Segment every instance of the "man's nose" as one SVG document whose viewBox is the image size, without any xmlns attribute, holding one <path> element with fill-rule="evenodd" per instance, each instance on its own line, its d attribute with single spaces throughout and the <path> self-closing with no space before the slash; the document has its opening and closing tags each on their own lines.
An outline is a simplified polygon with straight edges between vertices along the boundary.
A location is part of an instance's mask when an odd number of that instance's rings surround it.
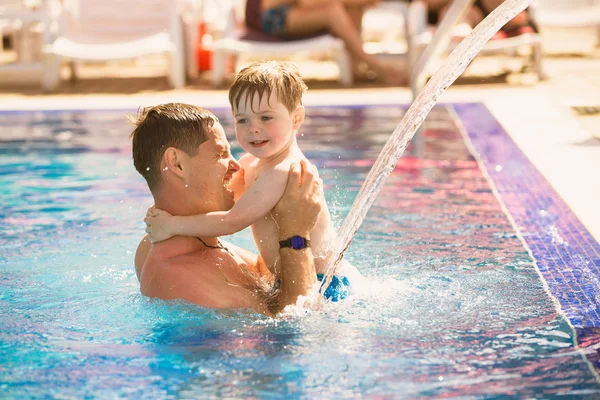
<svg viewBox="0 0 600 400">
<path fill-rule="evenodd" d="M 241 168 L 241 166 L 237 160 L 232 157 L 231 157 L 229 165 L 229 170 L 231 170 L 235 172 L 239 171 Z"/>
</svg>

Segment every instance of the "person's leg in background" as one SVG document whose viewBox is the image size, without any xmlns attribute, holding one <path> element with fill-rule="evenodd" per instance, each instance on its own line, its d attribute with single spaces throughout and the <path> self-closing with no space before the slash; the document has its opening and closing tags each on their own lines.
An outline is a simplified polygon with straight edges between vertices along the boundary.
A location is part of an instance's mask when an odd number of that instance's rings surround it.
<svg viewBox="0 0 600 400">
<path fill-rule="evenodd" d="M 353 6 L 345 5 L 347 11 L 358 33 L 361 37 L 362 42 L 362 20 L 365 12 L 365 8 L 360 5 Z M 351 54 L 353 75 L 355 81 L 359 81 L 363 80 L 368 79 L 369 75 L 368 66 L 355 56 Z"/>
<path fill-rule="evenodd" d="M 502 29 L 506 33 L 508 37 L 516 36 L 531 33 L 536 33 L 537 29 L 530 17 L 528 11 L 525 10 L 506 23 Z M 504 1 L 502 0 L 476 0 L 475 5 L 480 8 L 486 16 L 490 13 Z"/>
<path fill-rule="evenodd" d="M 362 39 L 356 25 L 345 6 L 340 1 L 332 1 L 325 4 L 304 7 L 298 6 L 293 6 L 289 9 L 286 20 L 286 33 L 291 36 L 299 36 L 311 34 L 322 30 L 326 30 L 343 40 L 353 59 L 364 62 L 382 79 L 389 84 L 398 85 L 406 82 L 406 72 L 382 64 L 374 55 L 364 52 Z"/>
</svg>

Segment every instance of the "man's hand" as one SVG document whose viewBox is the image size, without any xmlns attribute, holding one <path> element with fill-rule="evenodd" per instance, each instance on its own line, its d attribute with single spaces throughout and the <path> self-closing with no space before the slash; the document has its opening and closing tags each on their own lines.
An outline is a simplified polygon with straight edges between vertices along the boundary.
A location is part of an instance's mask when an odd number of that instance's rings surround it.
<svg viewBox="0 0 600 400">
<path fill-rule="evenodd" d="M 170 227 L 170 220 L 172 215 L 166 211 L 156 208 L 153 206 L 148 209 L 144 222 L 146 223 L 146 232 L 151 243 L 154 243 L 162 241 L 174 236 Z"/>
<path fill-rule="evenodd" d="M 323 196 L 322 187 L 322 182 L 318 175 L 317 168 L 303 159 L 300 163 L 293 163 L 290 167 L 288 182 L 284 194 L 275 207 L 271 212 L 271 214 L 279 228 L 279 239 L 286 239 L 295 235 L 299 235 L 307 238 L 316 223 L 321 207 L 321 200 Z"/>
</svg>

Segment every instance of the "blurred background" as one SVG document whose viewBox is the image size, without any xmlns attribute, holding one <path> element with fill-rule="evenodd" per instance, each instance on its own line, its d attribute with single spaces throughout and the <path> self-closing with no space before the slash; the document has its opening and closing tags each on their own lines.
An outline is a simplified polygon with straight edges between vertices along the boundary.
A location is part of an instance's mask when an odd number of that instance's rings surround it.
<svg viewBox="0 0 600 400">
<path fill-rule="evenodd" d="M 248 11 L 246 0 L 0 0 L 0 30 L 2 37 L 0 52 L 0 94 L 134 93 L 149 91 L 227 89 L 232 74 L 254 60 L 273 58 L 290 60 L 298 65 L 310 88 L 334 89 L 391 86 L 367 66 L 356 61 L 355 54 L 348 51 L 347 42 L 326 27 L 320 35 L 270 35 L 249 27 L 245 20 Z M 491 39 L 460 80 L 457 85 L 494 85 L 533 86 L 545 81 L 577 91 L 579 98 L 575 111 L 581 115 L 597 115 L 599 102 L 594 95 L 600 86 L 599 68 L 600 0 L 537 0 L 524 14 L 525 21 Z M 357 11 L 353 20 L 365 53 L 406 74 L 406 82 L 398 86 L 416 94 L 451 50 L 499 1 L 489 3 L 458 0 L 397 1 L 357 0 L 351 6 L 341 1 L 347 11 Z M 427 47 L 437 45 L 437 50 L 423 60 Z M 317 2 L 317 6 L 325 7 L 335 2 Z M 249 7 L 260 8 L 260 0 Z M 250 14 L 263 11 L 250 9 Z"/>
</svg>

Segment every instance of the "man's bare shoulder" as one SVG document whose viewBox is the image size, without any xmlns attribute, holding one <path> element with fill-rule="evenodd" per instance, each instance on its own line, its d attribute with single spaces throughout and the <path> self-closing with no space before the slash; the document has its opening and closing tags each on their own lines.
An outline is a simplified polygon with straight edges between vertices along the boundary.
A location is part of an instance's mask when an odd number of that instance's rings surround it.
<svg viewBox="0 0 600 400">
<path fill-rule="evenodd" d="M 180 247 L 174 252 L 172 246 L 161 246 L 162 242 L 153 246 L 146 259 L 140 274 L 140 289 L 143 295 L 167 300 L 172 299 L 181 299 L 209 308 L 256 308 L 254 297 L 247 287 L 248 283 L 245 275 L 241 274 L 238 260 L 225 251 L 203 248 L 190 251 L 183 245 L 184 251 Z M 246 260 L 247 254 L 241 259 Z"/>
<path fill-rule="evenodd" d="M 177 243 L 168 244 L 167 242 L 162 242 L 155 245 L 150 244 L 147 234 L 139 243 L 135 256 L 135 266 L 138 280 L 144 272 L 150 268 L 162 265 L 180 264 L 179 257 L 190 253 L 184 247 Z"/>
<path fill-rule="evenodd" d="M 142 271 L 144 265 L 152 247 L 152 246 L 146 235 L 139 244 L 135 255 L 134 262 L 136 273 L 138 280 L 140 279 L 140 275 Z"/>
<path fill-rule="evenodd" d="M 262 260 L 259 255 L 256 254 L 240 247 L 228 242 L 222 241 L 222 242 L 230 251 L 238 256 L 244 262 L 246 267 L 253 271 L 259 271 L 259 264 Z"/>
<path fill-rule="evenodd" d="M 214 273 L 214 263 L 202 256 L 201 252 L 197 252 L 182 254 L 174 254 L 169 251 L 162 251 L 156 244 L 148 255 L 140 272 L 139 279 L 141 293 L 146 296 L 165 300 L 176 299 L 182 299 L 208 308 L 221 308 L 218 293 L 222 288 L 222 278 Z"/>
</svg>

